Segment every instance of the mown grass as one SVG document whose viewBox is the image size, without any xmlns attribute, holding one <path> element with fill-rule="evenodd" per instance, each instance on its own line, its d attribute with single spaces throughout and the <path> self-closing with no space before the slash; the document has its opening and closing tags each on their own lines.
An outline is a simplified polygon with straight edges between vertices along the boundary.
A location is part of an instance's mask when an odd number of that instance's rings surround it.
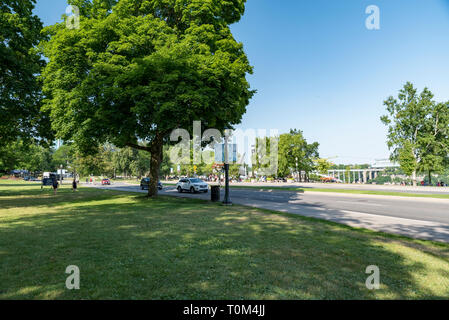
<svg viewBox="0 0 449 320">
<path fill-rule="evenodd" d="M 42 191 L 38 185 L 1 181 L 0 186 L 0 299 L 401 299 L 436 298 L 447 299 L 449 295 L 449 245 L 414 240 L 351 228 L 328 222 L 240 206 L 226 207 L 198 200 L 162 197 L 150 200 L 140 195 L 113 191 L 82 188 L 75 194 L 66 186 L 54 196 L 49 188 Z M 65 288 L 66 268 L 70 265 L 77 265 L 81 271 L 81 290 L 70 291 Z M 373 291 L 366 289 L 366 268 L 370 265 L 378 265 L 381 273 L 381 289 Z"/>
</svg>

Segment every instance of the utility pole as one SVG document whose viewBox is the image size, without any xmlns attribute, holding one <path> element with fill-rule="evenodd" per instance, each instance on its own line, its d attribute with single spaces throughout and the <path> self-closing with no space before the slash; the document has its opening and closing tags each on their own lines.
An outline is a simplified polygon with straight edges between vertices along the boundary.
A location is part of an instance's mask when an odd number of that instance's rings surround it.
<svg viewBox="0 0 449 320">
<path fill-rule="evenodd" d="M 225 131 L 224 140 L 224 158 L 225 178 L 225 195 L 223 203 L 225 205 L 232 205 L 232 203 L 230 199 L 229 180 L 229 158 L 228 141 L 228 137 L 226 132 Z"/>
</svg>

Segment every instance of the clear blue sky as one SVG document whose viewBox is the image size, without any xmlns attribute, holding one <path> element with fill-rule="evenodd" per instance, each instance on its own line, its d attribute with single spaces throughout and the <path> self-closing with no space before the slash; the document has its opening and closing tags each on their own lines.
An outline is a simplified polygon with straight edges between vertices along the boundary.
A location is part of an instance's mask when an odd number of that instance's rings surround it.
<svg viewBox="0 0 449 320">
<path fill-rule="evenodd" d="M 322 157 L 340 157 L 332 161 L 338 163 L 369 163 L 379 158 L 387 158 L 389 154 L 386 144 L 386 130 L 379 118 L 384 112 L 383 101 L 390 95 L 395 95 L 406 81 L 412 81 L 420 90 L 425 86 L 429 87 L 438 100 L 449 101 L 449 0 L 308 0 L 248 0 L 245 15 L 239 23 L 232 26 L 234 36 L 243 43 L 255 72 L 249 77 L 252 87 L 258 91 L 249 106 L 240 128 L 245 129 L 278 129 L 281 133 L 293 128 L 302 129 L 309 142 L 318 141 Z M 59 21 L 67 6 L 64 0 L 37 0 L 36 12 L 47 25 Z M 380 9 L 380 30 L 366 30 L 365 25 L 365 8 L 370 5 L 377 5 Z"/>
</svg>

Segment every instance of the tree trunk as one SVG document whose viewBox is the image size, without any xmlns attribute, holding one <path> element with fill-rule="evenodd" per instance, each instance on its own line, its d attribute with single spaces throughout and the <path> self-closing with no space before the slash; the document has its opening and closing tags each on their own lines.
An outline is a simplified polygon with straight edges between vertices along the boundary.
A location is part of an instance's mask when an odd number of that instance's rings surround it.
<svg viewBox="0 0 449 320">
<path fill-rule="evenodd" d="M 429 185 L 433 184 L 432 183 L 431 171 L 429 170 L 428 174 L 429 180 Z"/>
<path fill-rule="evenodd" d="M 416 176 L 416 170 L 414 170 L 412 174 L 412 182 L 414 187 L 418 186 L 417 185 Z"/>
<path fill-rule="evenodd" d="M 155 137 L 151 144 L 150 149 L 151 156 L 150 163 L 150 181 L 148 191 L 148 197 L 156 197 L 158 194 L 158 184 L 159 178 L 160 166 L 162 162 L 163 154 L 163 138 L 162 134 L 157 133 Z"/>
</svg>

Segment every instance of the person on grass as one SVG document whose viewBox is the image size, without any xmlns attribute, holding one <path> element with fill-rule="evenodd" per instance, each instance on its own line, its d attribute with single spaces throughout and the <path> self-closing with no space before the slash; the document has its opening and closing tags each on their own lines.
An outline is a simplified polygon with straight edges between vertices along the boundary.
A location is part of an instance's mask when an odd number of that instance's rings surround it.
<svg viewBox="0 0 449 320">
<path fill-rule="evenodd" d="M 73 192 L 77 191 L 77 183 L 76 179 L 73 179 L 72 186 L 72 188 Z"/>
<path fill-rule="evenodd" d="M 52 182 L 52 186 L 54 191 L 54 195 L 56 195 L 59 184 L 57 180 L 55 179 L 53 179 Z"/>
</svg>

